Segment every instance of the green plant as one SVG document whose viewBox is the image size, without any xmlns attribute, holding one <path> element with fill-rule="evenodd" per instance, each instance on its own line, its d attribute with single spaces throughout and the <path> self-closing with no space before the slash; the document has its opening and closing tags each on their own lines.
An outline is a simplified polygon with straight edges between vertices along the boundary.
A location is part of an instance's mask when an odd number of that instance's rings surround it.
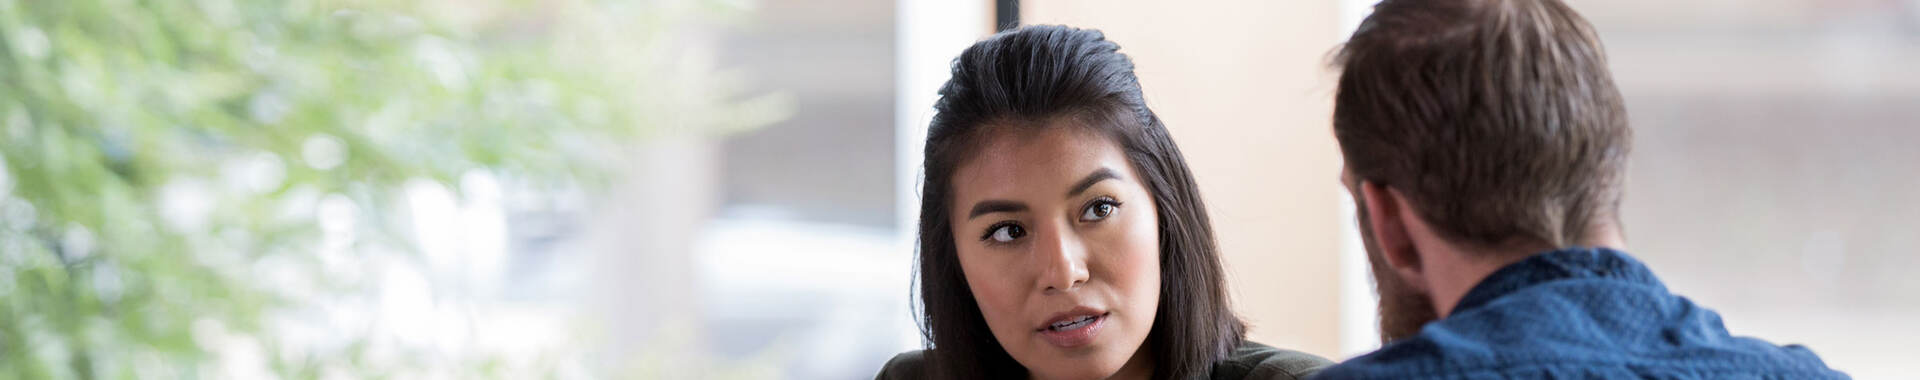
<svg viewBox="0 0 1920 380">
<path fill-rule="evenodd" d="M 703 1 L 93 0 L 0 0 L 0 186 L 0 378 L 201 378 L 237 361 L 286 378 L 406 376 L 423 363 L 450 362 L 459 378 L 504 376 L 495 357 L 444 358 L 370 353 L 364 337 L 343 337 L 349 344 L 328 349 L 303 348 L 264 325 L 269 316 L 320 298 L 368 292 L 353 266 L 378 256 L 407 256 L 414 250 L 399 212 L 401 185 L 422 179 L 451 185 L 466 173 L 482 171 L 554 185 L 602 183 L 598 155 L 631 140 L 672 133 L 720 133 L 761 125 L 779 117 L 786 103 L 779 97 L 740 98 L 737 83 L 699 59 L 701 51 L 681 38 L 686 30 L 731 17 L 738 5 Z M 216 344 L 258 347 L 259 355 L 237 358 L 217 352 Z M 350 213 L 351 226 L 325 226 L 326 212 Z"/>
</svg>

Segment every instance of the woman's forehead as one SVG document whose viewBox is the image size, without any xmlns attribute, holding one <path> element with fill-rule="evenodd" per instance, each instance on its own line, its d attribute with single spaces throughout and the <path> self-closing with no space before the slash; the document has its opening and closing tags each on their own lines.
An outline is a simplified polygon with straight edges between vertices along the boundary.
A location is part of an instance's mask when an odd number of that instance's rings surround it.
<svg viewBox="0 0 1920 380">
<path fill-rule="evenodd" d="M 1123 152 L 1110 138 L 1086 128 L 1049 125 L 1038 128 L 995 128 L 994 134 L 983 138 L 977 147 L 955 171 L 952 183 L 958 200 L 998 197 L 1026 196 L 1031 193 L 1061 197 L 1064 190 L 1086 175 L 1103 168 L 1115 171 L 1123 180 L 1132 181 Z"/>
</svg>

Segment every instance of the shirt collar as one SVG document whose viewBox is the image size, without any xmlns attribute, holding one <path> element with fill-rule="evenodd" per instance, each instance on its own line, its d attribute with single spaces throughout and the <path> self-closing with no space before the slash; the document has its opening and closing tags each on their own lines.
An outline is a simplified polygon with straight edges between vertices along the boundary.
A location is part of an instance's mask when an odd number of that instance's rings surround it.
<svg viewBox="0 0 1920 380">
<path fill-rule="evenodd" d="M 1623 252 L 1603 247 L 1585 248 L 1576 247 L 1539 253 L 1504 267 L 1489 275 L 1465 295 L 1452 311 L 1456 313 L 1483 305 L 1497 298 L 1532 286 L 1554 281 L 1576 279 L 1609 279 L 1665 288 L 1645 265 Z"/>
</svg>

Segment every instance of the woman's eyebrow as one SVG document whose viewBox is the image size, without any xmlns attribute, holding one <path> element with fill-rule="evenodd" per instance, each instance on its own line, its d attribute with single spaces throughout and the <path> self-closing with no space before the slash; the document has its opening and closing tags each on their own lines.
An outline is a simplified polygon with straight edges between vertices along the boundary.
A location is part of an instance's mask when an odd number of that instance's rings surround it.
<svg viewBox="0 0 1920 380">
<path fill-rule="evenodd" d="M 1003 200 L 983 200 L 975 204 L 968 213 L 968 220 L 973 219 L 985 214 L 1004 212 L 1020 212 L 1028 210 L 1027 205 L 1019 202 Z M 1102 180 L 1119 179 L 1117 173 L 1110 169 L 1104 167 L 1095 170 L 1075 184 L 1068 193 L 1067 197 L 1077 196 Z"/>
<path fill-rule="evenodd" d="M 1103 180 L 1112 179 L 1119 179 L 1119 177 L 1113 170 L 1103 167 L 1095 170 L 1077 183 L 1066 196 L 1070 198 L 1079 195 L 1095 184 Z"/>
<path fill-rule="evenodd" d="M 982 215 L 987 214 L 1001 212 L 1018 212 L 1025 211 L 1029 208 L 1023 203 L 1013 201 L 999 200 L 985 200 L 976 203 L 969 213 L 968 219 L 970 220 Z"/>
</svg>

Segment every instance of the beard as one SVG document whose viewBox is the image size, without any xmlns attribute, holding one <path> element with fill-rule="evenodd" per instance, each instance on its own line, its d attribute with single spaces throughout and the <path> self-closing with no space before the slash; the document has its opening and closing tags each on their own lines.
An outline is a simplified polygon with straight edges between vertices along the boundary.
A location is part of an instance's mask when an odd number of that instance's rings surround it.
<svg viewBox="0 0 1920 380">
<path fill-rule="evenodd" d="M 1364 247 L 1367 253 L 1379 300 L 1379 327 L 1383 344 L 1389 343 L 1417 335 L 1425 324 L 1439 319 L 1428 294 L 1414 287 L 1398 276 L 1386 262 L 1373 238 L 1365 203 L 1356 200 L 1357 216 Z"/>
</svg>

